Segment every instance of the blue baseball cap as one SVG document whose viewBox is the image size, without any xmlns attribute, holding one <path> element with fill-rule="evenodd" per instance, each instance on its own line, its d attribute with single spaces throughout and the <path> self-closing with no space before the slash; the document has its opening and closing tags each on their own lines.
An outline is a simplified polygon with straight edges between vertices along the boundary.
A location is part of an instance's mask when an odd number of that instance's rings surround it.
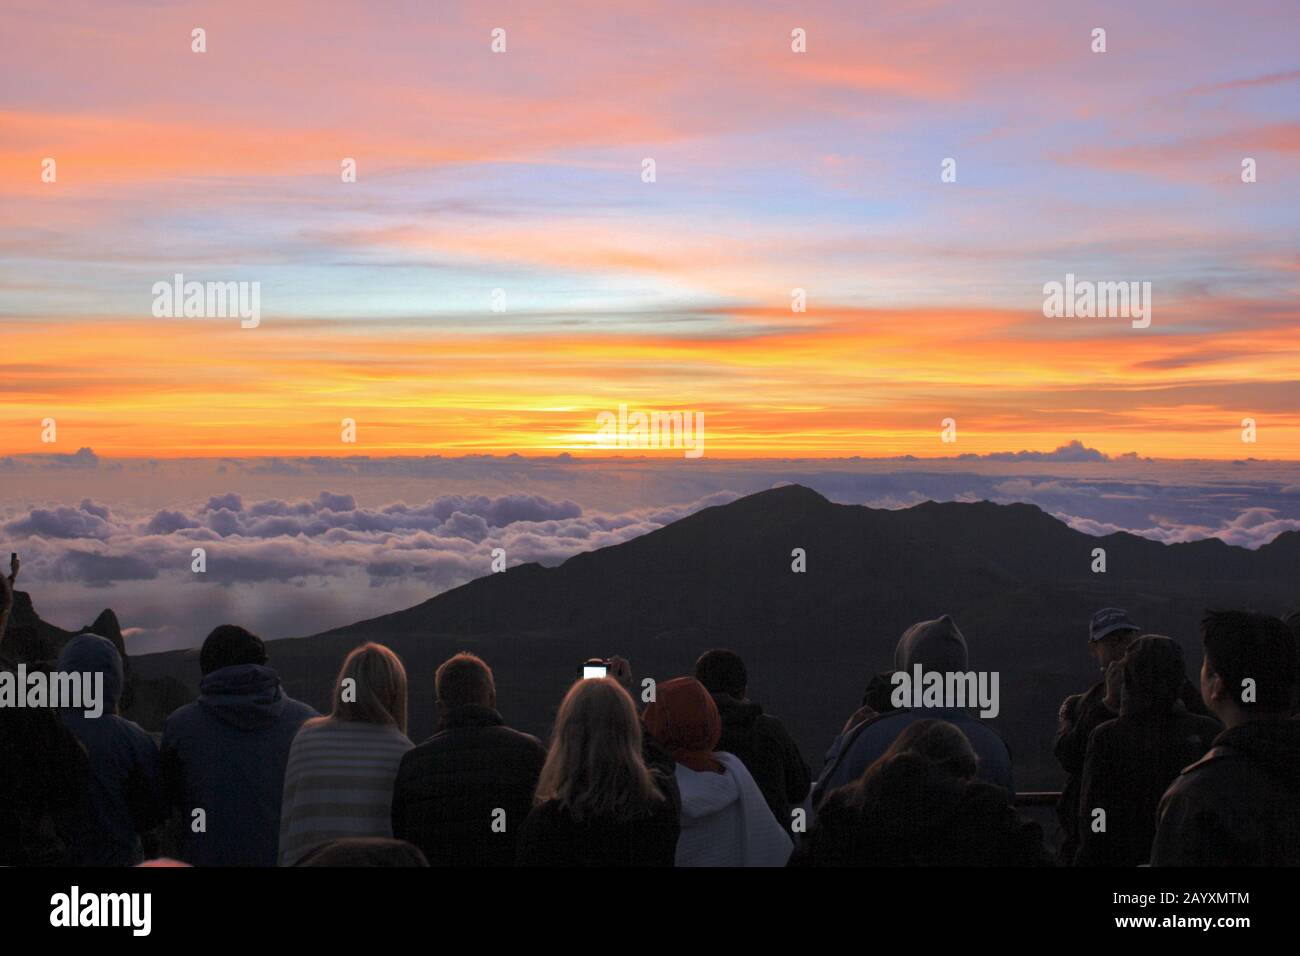
<svg viewBox="0 0 1300 956">
<path fill-rule="evenodd" d="M 1089 642 L 1096 642 L 1101 641 L 1117 633 L 1128 631 L 1138 632 L 1142 629 L 1132 622 L 1125 610 L 1118 608 L 1105 608 L 1094 612 L 1090 623 Z"/>
</svg>

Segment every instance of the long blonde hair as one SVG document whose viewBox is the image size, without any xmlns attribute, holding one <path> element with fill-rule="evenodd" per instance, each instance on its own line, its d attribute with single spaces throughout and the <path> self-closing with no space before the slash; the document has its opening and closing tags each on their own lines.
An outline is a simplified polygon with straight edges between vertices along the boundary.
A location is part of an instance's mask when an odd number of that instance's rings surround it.
<svg viewBox="0 0 1300 956">
<path fill-rule="evenodd" d="M 550 746 L 535 793 L 535 804 L 556 800 L 578 820 L 607 815 L 624 820 L 645 814 L 653 802 L 663 799 L 643 759 L 641 724 L 631 697 L 613 678 L 579 680 L 571 687 L 560 706 Z"/>
<path fill-rule="evenodd" d="M 393 725 L 405 735 L 408 721 L 408 696 L 406 671 L 399 657 L 384 645 L 370 642 L 356 648 L 348 654 L 341 667 L 335 683 L 332 710 L 325 719 Z M 344 681 L 353 680 L 352 700 L 344 700 Z"/>
</svg>

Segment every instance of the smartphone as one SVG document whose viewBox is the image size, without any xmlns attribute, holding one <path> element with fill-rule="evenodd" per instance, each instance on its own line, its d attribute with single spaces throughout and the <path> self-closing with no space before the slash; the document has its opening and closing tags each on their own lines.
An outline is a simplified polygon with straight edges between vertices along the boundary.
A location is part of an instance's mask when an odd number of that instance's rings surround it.
<svg viewBox="0 0 1300 956">
<path fill-rule="evenodd" d="M 582 665 L 582 675 L 583 679 L 597 679 L 606 677 L 608 672 L 608 665 L 606 661 L 598 659 L 590 659 Z"/>
</svg>

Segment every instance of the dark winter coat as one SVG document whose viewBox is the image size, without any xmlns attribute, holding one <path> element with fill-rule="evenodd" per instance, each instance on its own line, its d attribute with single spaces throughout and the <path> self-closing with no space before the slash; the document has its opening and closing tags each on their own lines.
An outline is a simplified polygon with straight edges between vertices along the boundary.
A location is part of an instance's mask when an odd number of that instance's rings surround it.
<svg viewBox="0 0 1300 956">
<path fill-rule="evenodd" d="M 292 739 L 306 720 L 319 715 L 313 708 L 284 694 L 277 672 L 265 665 L 245 664 L 216 669 L 202 678 L 199 699 L 178 709 L 165 722 L 162 746 L 164 791 L 181 816 L 181 859 L 195 865 L 276 866 L 284 779 Z"/>
<path fill-rule="evenodd" d="M 679 810 L 661 786 L 664 798 L 656 802 L 648 811 L 628 819 L 614 819 L 607 817 L 576 819 L 570 810 L 553 801 L 536 806 L 525 820 L 518 846 L 518 862 L 520 866 L 561 867 L 637 867 L 674 866 L 677 840 L 680 833 Z"/>
<path fill-rule="evenodd" d="M 1151 860 L 1152 866 L 1300 866 L 1300 721 L 1279 718 L 1253 720 L 1221 733 L 1207 755 L 1181 773 L 1162 798 Z"/>
<path fill-rule="evenodd" d="M 715 749 L 736 755 L 749 771 L 776 819 L 788 830 L 791 820 L 790 809 L 801 803 L 808 794 L 811 783 L 809 770 L 792 737 L 778 719 L 765 713 L 759 704 L 722 694 L 714 694 L 714 699 L 722 720 L 722 735 Z"/>
<path fill-rule="evenodd" d="M 1177 643 L 1167 637 L 1147 635 L 1133 642 L 1122 662 L 1123 690 L 1120 717 L 1102 723 L 1091 735 L 1081 777 L 1078 830 L 1080 846 L 1073 862 L 1077 865 L 1110 866 L 1137 866 L 1148 861 L 1156 827 L 1156 814 L 1162 794 L 1183 768 L 1201 758 L 1223 727 L 1216 720 L 1188 712 L 1179 697 L 1187 680 L 1183 652 Z"/>
<path fill-rule="evenodd" d="M 498 712 L 486 706 L 468 705 L 453 710 L 435 734 L 403 756 L 394 787 L 392 811 L 393 836 L 418 846 L 432 866 L 508 866 L 513 864 L 518 835 L 528 813 L 546 753 L 538 739 L 505 726 Z"/>
<path fill-rule="evenodd" d="M 1118 716 L 1104 704 L 1106 687 L 1103 679 L 1083 694 L 1072 695 L 1062 703 L 1058 717 L 1058 731 L 1054 746 L 1054 755 L 1067 776 L 1057 807 L 1058 820 L 1065 836 L 1061 849 L 1062 862 L 1073 862 L 1079 844 L 1080 790 L 1089 741 L 1093 732 L 1102 724 Z M 1198 689 L 1185 677 L 1180 696 L 1187 713 L 1209 716 Z"/>
<path fill-rule="evenodd" d="M 70 640 L 59 657 L 58 670 L 64 673 L 103 674 L 102 714 L 88 718 L 82 709 L 63 709 L 60 718 L 87 751 L 90 775 L 86 809 L 69 828 L 73 833 L 73 848 L 77 864 L 89 866 L 131 866 L 141 861 L 143 854 L 139 836 L 165 821 L 166 809 L 161 790 L 159 752 L 153 738 L 136 724 L 115 714 L 124 683 L 122 656 L 108 639 L 87 632 Z"/>
</svg>

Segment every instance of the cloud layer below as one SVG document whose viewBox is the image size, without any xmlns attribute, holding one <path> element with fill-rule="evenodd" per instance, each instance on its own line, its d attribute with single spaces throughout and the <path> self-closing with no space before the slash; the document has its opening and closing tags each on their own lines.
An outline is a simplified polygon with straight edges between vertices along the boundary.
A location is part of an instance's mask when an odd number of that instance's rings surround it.
<svg viewBox="0 0 1300 956">
<path fill-rule="evenodd" d="M 508 563 L 559 563 L 573 554 L 627 541 L 704 508 L 784 482 L 804 483 L 837 502 L 900 509 L 928 500 L 1031 501 L 1079 530 L 1098 535 L 1124 530 L 1168 543 L 1216 537 L 1234 545 L 1255 549 L 1284 531 L 1300 529 L 1300 482 L 1294 462 L 1176 462 L 1106 455 L 1074 442 L 1050 453 L 998 453 L 982 457 L 696 462 L 594 460 L 480 456 L 465 458 L 142 460 L 102 459 L 86 448 L 74 455 L 0 457 L 6 504 L 0 506 L 0 536 L 24 561 L 22 581 L 45 616 L 67 628 L 89 620 L 106 604 L 118 609 L 138 651 L 197 644 L 214 624 L 237 619 L 273 638 L 305 634 L 405 607 L 489 572 L 494 548 L 504 548 Z M 190 570 L 196 547 L 206 554 L 206 573 Z"/>
</svg>

